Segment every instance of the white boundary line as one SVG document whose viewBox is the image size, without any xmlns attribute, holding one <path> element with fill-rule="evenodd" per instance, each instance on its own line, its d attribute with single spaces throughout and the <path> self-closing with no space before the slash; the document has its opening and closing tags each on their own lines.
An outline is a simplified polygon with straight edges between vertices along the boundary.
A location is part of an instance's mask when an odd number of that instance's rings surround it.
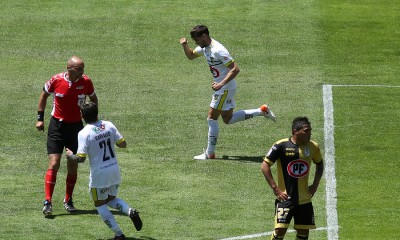
<svg viewBox="0 0 400 240">
<path fill-rule="evenodd" d="M 328 240 L 338 240 L 338 226 L 337 203 L 336 181 L 335 172 L 335 156 L 334 133 L 334 121 L 333 114 L 334 110 L 333 106 L 332 85 L 323 85 L 323 92 L 324 114 L 324 131 L 325 151 L 325 155 L 324 159 L 325 163 L 325 172 L 324 174 L 326 182 L 326 202 L 327 226 L 328 226 L 327 237 Z"/>
<path fill-rule="evenodd" d="M 255 234 L 239 236 L 229 238 L 221 239 L 219 240 L 239 240 L 246 239 L 257 238 L 265 236 L 269 236 L 273 234 L 273 231 L 269 232 L 267 232 Z M 314 229 L 311 231 L 315 231 L 325 230 L 329 229 L 325 227 L 321 227 L 319 228 Z M 287 232 L 287 233 L 294 232 L 296 231 L 292 229 L 288 229 Z"/>
<path fill-rule="evenodd" d="M 340 85 L 323 85 L 326 86 L 343 87 L 375 87 L 392 88 L 400 88 L 400 86 L 398 85 L 355 85 L 357 84 L 342 85 L 338 84 Z"/>
</svg>

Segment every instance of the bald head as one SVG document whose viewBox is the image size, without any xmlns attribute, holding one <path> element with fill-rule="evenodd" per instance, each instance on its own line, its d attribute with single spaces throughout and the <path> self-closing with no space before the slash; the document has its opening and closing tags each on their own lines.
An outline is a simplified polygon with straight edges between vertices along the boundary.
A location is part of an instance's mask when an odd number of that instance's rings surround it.
<svg viewBox="0 0 400 240">
<path fill-rule="evenodd" d="M 84 64 L 83 60 L 76 56 L 72 56 L 72 57 L 68 59 L 67 63 L 68 77 L 70 81 L 75 81 L 80 79 L 81 78 L 84 71 Z"/>
<path fill-rule="evenodd" d="M 76 56 L 72 56 L 72 57 L 68 59 L 67 66 L 67 68 L 79 67 L 80 66 L 84 67 L 84 63 L 82 59 Z"/>
</svg>

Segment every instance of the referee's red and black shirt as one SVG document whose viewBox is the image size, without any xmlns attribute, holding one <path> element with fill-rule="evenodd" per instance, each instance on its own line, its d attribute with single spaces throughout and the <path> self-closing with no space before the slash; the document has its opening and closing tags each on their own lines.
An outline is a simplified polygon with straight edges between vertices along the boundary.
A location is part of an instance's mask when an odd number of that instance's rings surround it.
<svg viewBox="0 0 400 240">
<path fill-rule="evenodd" d="M 53 95 L 53 108 L 51 114 L 54 117 L 63 121 L 67 123 L 81 122 L 80 106 L 84 104 L 87 96 L 92 96 L 95 92 L 94 87 L 92 81 L 88 76 L 84 75 L 78 80 L 74 82 L 69 81 L 66 76 L 67 72 L 63 72 L 53 76 L 50 80 L 45 83 L 44 90 L 48 93 Z"/>
</svg>

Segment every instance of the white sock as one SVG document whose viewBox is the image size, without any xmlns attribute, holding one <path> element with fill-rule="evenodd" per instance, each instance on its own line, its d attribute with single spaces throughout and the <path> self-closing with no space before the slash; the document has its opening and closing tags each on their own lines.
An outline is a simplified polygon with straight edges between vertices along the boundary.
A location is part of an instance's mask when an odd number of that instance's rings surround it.
<svg viewBox="0 0 400 240">
<path fill-rule="evenodd" d="M 217 142 L 217 140 L 219 133 L 219 129 L 218 120 L 208 119 L 208 124 L 209 126 L 208 137 L 207 154 L 209 155 L 214 154 Z"/>
<path fill-rule="evenodd" d="M 101 218 L 106 225 L 114 232 L 116 236 L 121 236 L 123 233 L 119 226 L 116 222 L 114 217 L 106 205 L 102 205 L 102 206 L 96 208 Z"/>
<path fill-rule="evenodd" d="M 107 205 L 112 208 L 116 209 L 126 214 L 127 215 L 129 215 L 129 211 L 130 207 L 126 202 L 121 199 L 117 198 L 112 199 L 114 200 L 108 202 Z"/>
<path fill-rule="evenodd" d="M 247 120 L 257 116 L 261 116 L 262 114 L 262 112 L 259 108 L 257 109 L 241 110 L 234 112 L 231 119 L 228 124 L 232 124 L 237 122 Z"/>
</svg>

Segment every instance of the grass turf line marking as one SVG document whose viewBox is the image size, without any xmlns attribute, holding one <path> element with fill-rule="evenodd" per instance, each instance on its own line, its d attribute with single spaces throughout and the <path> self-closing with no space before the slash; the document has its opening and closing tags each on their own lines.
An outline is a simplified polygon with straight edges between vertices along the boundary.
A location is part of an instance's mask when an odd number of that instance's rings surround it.
<svg viewBox="0 0 400 240">
<path fill-rule="evenodd" d="M 398 85 L 363 85 L 347 84 L 349 85 L 343 84 L 345 85 L 328 85 L 326 86 L 341 87 L 375 87 L 392 88 L 400 88 L 400 86 Z"/>
<path fill-rule="evenodd" d="M 332 85 L 323 85 L 323 92 L 324 114 L 324 126 L 325 160 L 325 171 L 324 175 L 326 182 L 326 203 L 327 225 L 328 226 L 327 237 L 328 240 L 338 240 L 338 226 L 337 203 L 336 181 L 335 172 L 335 157 L 334 134 L 334 122 L 333 113 L 334 111 L 333 104 Z"/>
<path fill-rule="evenodd" d="M 273 234 L 273 231 L 269 232 L 267 232 L 255 234 L 239 236 L 229 238 L 221 239 L 219 240 L 234 240 L 249 239 L 262 237 L 267 236 L 269 236 Z M 326 230 L 329 228 L 325 227 L 321 227 L 319 228 L 313 229 L 310 231 L 317 231 Z M 287 233 L 294 232 L 296 231 L 292 229 L 288 229 L 287 232 Z"/>
</svg>

